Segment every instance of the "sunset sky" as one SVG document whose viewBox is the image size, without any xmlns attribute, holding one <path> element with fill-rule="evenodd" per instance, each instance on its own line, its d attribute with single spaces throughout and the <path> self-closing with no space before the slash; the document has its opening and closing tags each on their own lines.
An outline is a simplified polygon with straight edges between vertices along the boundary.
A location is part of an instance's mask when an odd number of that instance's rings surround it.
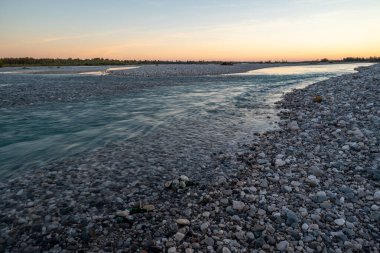
<svg viewBox="0 0 380 253">
<path fill-rule="evenodd" d="M 380 0 L 199 0 L 37 0 L 0 0 L 0 57 L 33 57 L 88 58 L 99 57 L 121 59 L 196 60 L 237 60 L 241 61 L 262 60 L 312 60 L 324 58 L 332 58 L 337 59 L 349 56 L 367 57 L 372 56 L 380 56 Z"/>
</svg>

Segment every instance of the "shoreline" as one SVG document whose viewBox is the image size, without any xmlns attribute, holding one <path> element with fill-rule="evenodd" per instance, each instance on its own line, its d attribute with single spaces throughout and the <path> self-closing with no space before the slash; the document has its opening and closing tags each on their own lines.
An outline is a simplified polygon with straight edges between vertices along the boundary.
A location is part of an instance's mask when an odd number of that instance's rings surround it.
<svg viewBox="0 0 380 253">
<path fill-rule="evenodd" d="M 116 202 L 109 210 L 116 209 L 111 213 L 102 211 L 102 206 L 112 204 L 96 196 L 90 210 L 80 210 L 79 214 L 72 213 L 80 200 L 92 196 L 85 191 L 74 199 L 67 197 L 65 203 L 55 204 L 53 199 L 58 197 L 49 194 L 49 188 L 60 188 L 64 200 L 66 189 L 60 180 L 81 180 L 80 175 L 76 178 L 65 178 L 62 172 L 38 176 L 47 178 L 40 182 L 38 191 L 48 198 L 42 207 L 38 201 L 30 201 L 37 192 L 31 194 L 21 188 L 17 180 L 0 184 L 2 204 L 1 224 L 0 245 L 5 250 L 48 250 L 60 252 L 64 249 L 69 250 L 115 251 L 124 249 L 127 253 L 144 249 L 150 252 L 184 252 L 213 251 L 226 253 L 231 252 L 250 252 L 247 249 L 289 251 L 322 251 L 330 248 L 331 252 L 360 251 L 375 251 L 380 247 L 378 226 L 380 217 L 379 207 L 380 199 L 378 172 L 379 137 L 379 95 L 380 65 L 359 68 L 359 72 L 329 79 L 286 94 L 278 104 L 284 111 L 280 112 L 281 130 L 268 132 L 258 135 L 247 148 L 247 152 L 238 154 L 238 159 L 246 166 L 239 175 L 229 178 L 219 178 L 207 186 L 192 187 L 185 191 L 174 192 L 166 189 L 151 196 L 140 195 L 142 203 L 155 206 L 152 212 L 129 215 L 114 215 L 118 211 L 125 211 L 125 205 Z M 311 100 L 316 95 L 321 95 L 322 103 L 316 103 Z M 22 207 L 14 212 L 7 204 Z M 126 203 L 128 207 L 139 205 L 138 201 Z M 7 223 L 13 224 L 12 228 L 2 228 Z M 103 187 L 119 187 L 109 183 Z M 85 212 L 91 212 L 90 218 Z M 221 161 L 229 158 L 221 157 Z"/>
</svg>

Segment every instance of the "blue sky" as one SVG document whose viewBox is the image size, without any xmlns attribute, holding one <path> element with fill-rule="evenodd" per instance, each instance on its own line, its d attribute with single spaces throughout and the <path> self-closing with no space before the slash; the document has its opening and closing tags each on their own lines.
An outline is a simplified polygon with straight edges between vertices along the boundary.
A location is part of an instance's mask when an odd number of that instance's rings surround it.
<svg viewBox="0 0 380 253">
<path fill-rule="evenodd" d="M 48 57 L 98 57 L 148 59 L 225 59 L 248 60 L 287 59 L 298 60 L 329 57 L 340 57 L 352 55 L 365 56 L 379 54 L 380 34 L 378 30 L 380 23 L 380 0 L 329 0 L 324 1 L 310 0 L 239 0 L 235 1 L 219 0 L 161 0 L 111 0 L 107 1 L 89 0 L 0 0 L 0 25 L 1 39 L 0 57 L 19 56 Z"/>
</svg>

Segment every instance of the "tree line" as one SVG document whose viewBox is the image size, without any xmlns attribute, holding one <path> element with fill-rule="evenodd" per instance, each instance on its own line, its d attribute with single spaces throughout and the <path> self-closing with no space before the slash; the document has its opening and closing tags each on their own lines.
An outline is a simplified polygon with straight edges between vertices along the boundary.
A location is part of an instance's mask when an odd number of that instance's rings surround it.
<svg viewBox="0 0 380 253">
<path fill-rule="evenodd" d="M 151 60 L 119 60 L 113 59 L 95 58 L 89 59 L 69 58 L 65 59 L 55 58 L 41 58 L 24 57 L 20 58 L 0 58 L 0 67 L 7 66 L 88 66 L 111 65 L 129 65 L 152 64 L 207 64 L 212 63 L 224 65 L 232 65 L 239 62 L 211 61 L 173 61 Z M 380 57 L 370 57 L 366 58 L 360 57 L 347 57 L 341 60 L 330 60 L 326 58 L 320 60 L 312 61 L 306 61 L 311 63 L 320 62 L 329 62 L 333 63 L 340 62 L 380 62 Z M 286 61 L 258 61 L 256 62 L 249 62 L 252 63 L 289 63 Z"/>
<path fill-rule="evenodd" d="M 128 65 L 151 64 L 197 64 L 214 63 L 221 64 L 226 62 L 218 61 L 173 61 L 151 60 L 119 60 L 113 59 L 95 58 L 89 59 L 69 58 L 65 59 L 57 58 L 41 58 L 24 57 L 20 58 L 0 58 L 0 66 L 88 66 L 111 65 Z"/>
</svg>

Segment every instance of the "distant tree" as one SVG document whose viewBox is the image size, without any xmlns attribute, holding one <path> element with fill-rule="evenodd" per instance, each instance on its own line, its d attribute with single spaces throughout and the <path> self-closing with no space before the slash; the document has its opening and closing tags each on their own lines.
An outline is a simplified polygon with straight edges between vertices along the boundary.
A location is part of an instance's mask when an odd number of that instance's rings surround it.
<svg viewBox="0 0 380 253">
<path fill-rule="evenodd" d="M 0 58 L 0 67 L 3 67 L 3 62 Z"/>
<path fill-rule="evenodd" d="M 321 62 L 329 62 L 329 59 L 325 58 L 324 58 L 319 61 Z"/>
</svg>

